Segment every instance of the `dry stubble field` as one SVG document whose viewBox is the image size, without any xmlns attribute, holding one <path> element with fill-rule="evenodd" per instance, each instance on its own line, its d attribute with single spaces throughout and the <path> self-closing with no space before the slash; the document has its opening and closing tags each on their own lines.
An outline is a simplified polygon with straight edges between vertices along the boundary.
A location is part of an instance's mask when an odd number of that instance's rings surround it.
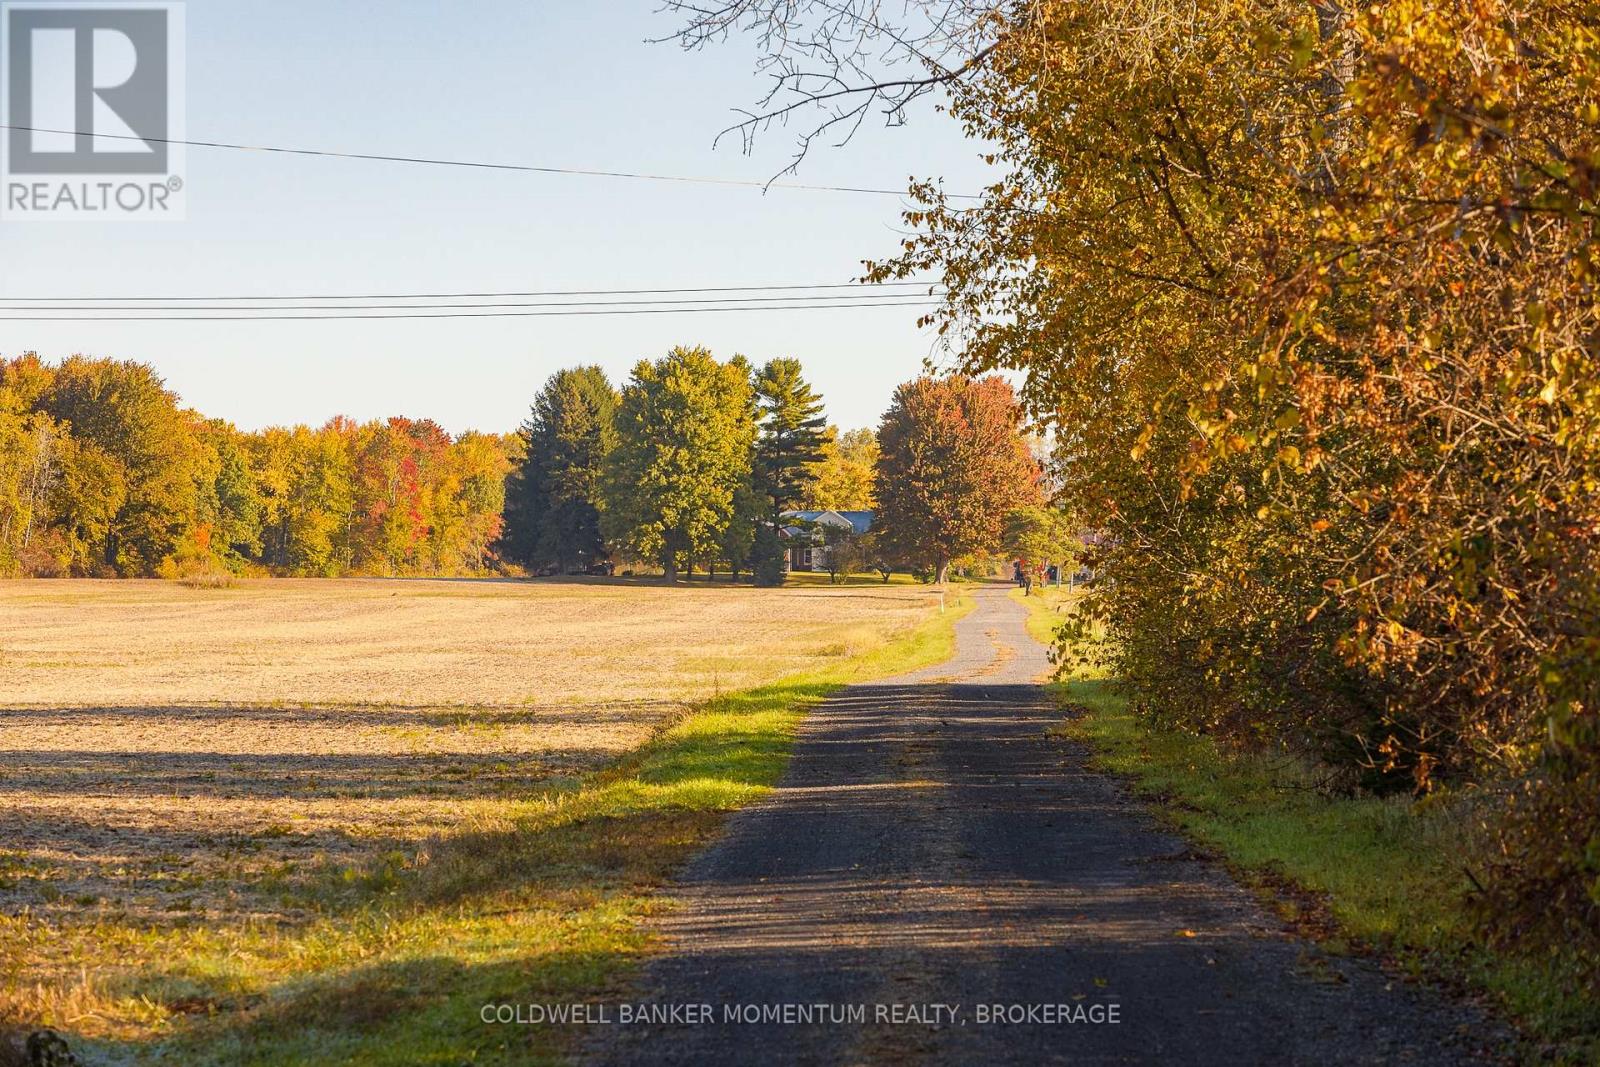
<svg viewBox="0 0 1600 1067">
<path fill-rule="evenodd" d="M 897 586 L 750 588 L 506 581 L 269 580 L 206 591 L 163 582 L 0 582 L 0 1018 L 97 1012 L 94 967 L 171 929 L 288 928 L 312 918 L 320 886 L 369 873 L 385 856 L 411 856 L 433 839 L 496 820 L 498 810 L 538 786 L 592 769 L 639 744 L 690 703 L 876 647 L 927 618 L 938 597 L 924 588 Z"/>
</svg>

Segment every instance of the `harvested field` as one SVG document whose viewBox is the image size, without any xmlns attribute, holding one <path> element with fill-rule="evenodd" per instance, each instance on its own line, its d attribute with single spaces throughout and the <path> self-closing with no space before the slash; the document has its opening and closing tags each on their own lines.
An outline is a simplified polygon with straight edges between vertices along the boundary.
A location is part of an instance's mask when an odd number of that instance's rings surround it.
<svg viewBox="0 0 1600 1067">
<path fill-rule="evenodd" d="M 149 707 L 214 703 L 262 705 L 555 706 L 666 699 L 695 700 L 721 689 L 742 688 L 815 663 L 817 656 L 842 655 L 873 645 L 926 610 L 932 596 L 924 587 L 866 585 L 759 590 L 725 585 L 665 587 L 616 583 L 352 579 L 246 581 L 228 589 L 194 589 L 160 581 L 70 581 L 0 582 L 0 705 Z"/>
<path fill-rule="evenodd" d="M 161 582 L 0 582 L 0 958 L 5 961 L 0 1018 L 38 1019 L 74 996 L 105 1015 L 106 1028 L 79 1022 L 84 1033 L 124 1029 L 129 1011 L 70 983 L 74 971 L 88 978 L 120 952 L 159 953 L 164 931 L 291 930 L 326 913 L 344 887 L 370 885 L 452 835 L 503 824 L 530 793 L 594 769 L 639 745 L 689 704 L 878 647 L 929 617 L 938 596 L 918 587 L 703 588 L 578 582 L 273 580 L 204 591 Z"/>
</svg>

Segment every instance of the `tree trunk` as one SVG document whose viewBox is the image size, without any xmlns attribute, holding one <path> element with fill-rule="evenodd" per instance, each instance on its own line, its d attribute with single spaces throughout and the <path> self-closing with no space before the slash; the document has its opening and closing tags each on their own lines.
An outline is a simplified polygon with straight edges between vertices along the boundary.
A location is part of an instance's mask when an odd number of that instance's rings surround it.
<svg viewBox="0 0 1600 1067">
<path fill-rule="evenodd" d="M 936 584 L 942 585 L 947 582 L 949 569 L 949 561 L 944 559 L 940 559 L 937 565 L 936 576 Z"/>
</svg>

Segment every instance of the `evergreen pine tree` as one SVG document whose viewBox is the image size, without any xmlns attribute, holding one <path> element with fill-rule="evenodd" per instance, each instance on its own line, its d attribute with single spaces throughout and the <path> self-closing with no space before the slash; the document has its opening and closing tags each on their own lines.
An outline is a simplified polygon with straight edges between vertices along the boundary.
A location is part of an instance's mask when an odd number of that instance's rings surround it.
<svg viewBox="0 0 1600 1067">
<path fill-rule="evenodd" d="M 585 565 L 605 555 L 598 508 L 600 473 L 615 440 L 613 425 L 617 394 L 598 366 L 587 366 L 558 371 L 543 386 L 521 431 L 525 454 L 506 485 L 506 524 L 501 543 L 507 557 L 527 565 L 553 564 L 563 569 Z"/>
<path fill-rule="evenodd" d="M 815 477 L 812 467 L 823 458 L 827 431 L 821 398 L 802 377 L 800 361 L 790 358 L 780 358 L 769 361 L 755 377 L 754 383 L 759 402 L 760 430 L 755 452 L 755 475 L 757 488 L 771 505 L 771 521 L 778 525 L 782 512 L 801 503 Z"/>
</svg>

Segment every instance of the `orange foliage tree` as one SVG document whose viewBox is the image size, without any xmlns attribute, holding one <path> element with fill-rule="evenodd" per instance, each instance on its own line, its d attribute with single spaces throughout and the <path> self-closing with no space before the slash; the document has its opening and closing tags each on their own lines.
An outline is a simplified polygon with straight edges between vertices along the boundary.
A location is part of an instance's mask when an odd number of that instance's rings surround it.
<svg viewBox="0 0 1600 1067">
<path fill-rule="evenodd" d="M 879 547 L 892 557 L 932 571 L 937 582 L 945 582 L 951 561 L 964 556 L 990 554 L 1000 550 L 1005 519 L 1012 510 L 1040 502 L 1040 471 L 1020 433 L 1022 410 L 1010 385 L 997 375 L 979 380 L 956 376 L 945 378 L 924 377 L 899 386 L 878 430 L 876 533 Z"/>
</svg>

